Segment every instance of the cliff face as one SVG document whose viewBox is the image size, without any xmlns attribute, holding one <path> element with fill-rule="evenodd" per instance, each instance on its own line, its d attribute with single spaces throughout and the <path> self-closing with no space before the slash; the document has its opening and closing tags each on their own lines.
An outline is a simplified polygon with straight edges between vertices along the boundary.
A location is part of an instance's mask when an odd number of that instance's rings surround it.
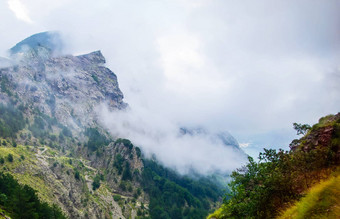
<svg viewBox="0 0 340 219">
<path fill-rule="evenodd" d="M 119 109 L 123 108 L 127 105 L 122 101 L 123 95 L 119 88 L 116 75 L 109 69 L 104 66 L 105 59 L 100 51 L 96 51 L 85 55 L 76 56 L 68 55 L 54 57 L 51 52 L 41 52 L 41 50 L 51 51 L 50 49 L 42 46 L 38 48 L 32 48 L 21 46 L 26 49 L 21 52 L 17 51 L 13 56 L 18 61 L 16 65 L 9 67 L 0 69 L 0 77 L 11 83 L 4 85 L 16 90 L 16 94 L 15 98 L 23 104 L 28 106 L 33 109 L 36 108 L 45 114 L 52 117 L 56 117 L 57 120 L 73 129 L 78 130 L 82 127 L 94 125 L 96 118 L 94 111 L 95 107 L 102 103 L 106 103 L 112 109 Z M 0 93 L 0 100 L 7 101 L 6 93 Z M 19 52 L 21 58 L 17 58 Z"/>
</svg>

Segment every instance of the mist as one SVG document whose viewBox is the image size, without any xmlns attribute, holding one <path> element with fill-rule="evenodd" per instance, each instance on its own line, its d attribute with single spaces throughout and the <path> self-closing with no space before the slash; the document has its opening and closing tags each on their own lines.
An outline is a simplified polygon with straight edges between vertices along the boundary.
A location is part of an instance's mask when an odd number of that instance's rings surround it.
<svg viewBox="0 0 340 219">
<path fill-rule="evenodd" d="M 106 125 L 112 131 L 141 145 L 147 154 L 155 153 L 165 164 L 186 171 L 194 166 L 207 172 L 217 169 L 229 170 L 241 163 L 239 156 L 217 144 L 213 146 L 208 139 L 194 138 L 178 138 L 178 127 L 203 127 L 212 132 L 228 131 L 235 137 L 246 152 L 255 157 L 262 148 L 287 148 L 291 140 L 296 137 L 292 126 L 293 122 L 314 124 L 321 116 L 338 113 L 340 106 L 340 41 L 339 37 L 340 9 L 339 0 L 297 0 L 276 1 L 268 0 L 239 2 L 220 0 L 149 1 L 119 0 L 88 1 L 72 0 L 49 1 L 35 0 L 9 0 L 0 2 L 0 30 L 2 42 L 0 46 L 0 56 L 6 56 L 6 51 L 18 42 L 32 34 L 48 30 L 59 30 L 64 39 L 65 52 L 76 55 L 101 50 L 107 61 L 107 66 L 117 74 L 120 87 L 131 109 L 129 113 L 122 112 L 118 113 L 100 112 Z M 129 128 L 124 127 L 127 120 Z"/>
<path fill-rule="evenodd" d="M 144 108 L 136 107 L 112 111 L 104 104 L 97 108 L 98 115 L 101 123 L 110 131 L 113 136 L 131 139 L 134 145 L 140 147 L 147 158 L 155 158 L 160 162 L 166 166 L 176 170 L 182 174 L 189 174 L 193 172 L 205 175 L 217 173 L 227 174 L 246 163 L 247 158 L 246 154 L 236 148 L 232 145 L 226 145 L 212 133 L 206 130 L 200 134 L 181 134 L 179 125 L 156 113 L 152 113 Z"/>
</svg>

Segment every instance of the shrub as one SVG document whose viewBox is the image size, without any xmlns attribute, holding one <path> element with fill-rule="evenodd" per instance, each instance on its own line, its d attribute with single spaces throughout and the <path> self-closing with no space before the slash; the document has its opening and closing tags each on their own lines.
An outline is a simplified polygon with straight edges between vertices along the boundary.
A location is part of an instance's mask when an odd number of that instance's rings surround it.
<svg viewBox="0 0 340 219">
<path fill-rule="evenodd" d="M 76 170 L 75 173 L 75 179 L 78 180 L 80 179 L 80 174 L 78 170 Z"/>
<path fill-rule="evenodd" d="M 119 195 L 114 195 L 113 198 L 115 202 L 119 202 L 117 201 L 121 200 L 121 196 Z"/>
<path fill-rule="evenodd" d="M 8 154 L 7 159 L 9 162 L 13 162 L 13 155 L 12 154 Z"/>
<path fill-rule="evenodd" d="M 100 176 L 101 175 L 97 174 L 94 179 L 93 183 L 92 184 L 93 190 L 95 190 L 99 188 L 100 186 Z"/>
</svg>

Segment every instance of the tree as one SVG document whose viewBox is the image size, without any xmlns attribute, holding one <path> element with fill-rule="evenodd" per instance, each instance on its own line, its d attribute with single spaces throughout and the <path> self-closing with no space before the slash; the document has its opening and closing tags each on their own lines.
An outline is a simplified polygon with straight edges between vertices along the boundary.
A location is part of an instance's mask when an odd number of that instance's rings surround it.
<svg viewBox="0 0 340 219">
<path fill-rule="evenodd" d="M 76 170 L 75 173 L 75 179 L 79 180 L 80 178 L 80 174 L 78 170 Z"/>
<path fill-rule="evenodd" d="M 311 129 L 311 126 L 307 124 L 303 124 L 293 123 L 293 126 L 296 131 L 297 131 L 297 135 L 301 135 L 299 134 L 305 135 L 307 131 Z"/>
<path fill-rule="evenodd" d="M 101 175 L 97 174 L 94 179 L 93 183 L 92 184 L 93 190 L 95 190 L 99 188 L 100 186 L 100 176 Z"/>
<path fill-rule="evenodd" d="M 13 155 L 12 154 L 8 154 L 7 159 L 9 162 L 13 162 Z"/>
</svg>

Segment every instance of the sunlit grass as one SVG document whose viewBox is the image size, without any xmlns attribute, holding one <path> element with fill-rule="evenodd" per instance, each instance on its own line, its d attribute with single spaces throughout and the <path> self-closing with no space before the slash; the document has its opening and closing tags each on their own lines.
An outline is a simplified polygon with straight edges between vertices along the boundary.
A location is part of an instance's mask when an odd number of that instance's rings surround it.
<svg viewBox="0 0 340 219">
<path fill-rule="evenodd" d="M 336 176 L 338 177 L 333 177 L 314 186 L 308 191 L 307 195 L 284 212 L 278 219 L 285 219 L 292 218 L 296 219 L 311 218 L 340 218 L 340 176 Z"/>
</svg>

